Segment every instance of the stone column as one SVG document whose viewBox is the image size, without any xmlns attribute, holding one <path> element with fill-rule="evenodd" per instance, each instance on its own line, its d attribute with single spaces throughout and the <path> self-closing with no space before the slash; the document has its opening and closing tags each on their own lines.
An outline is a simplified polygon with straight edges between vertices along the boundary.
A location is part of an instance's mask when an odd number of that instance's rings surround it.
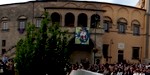
<svg viewBox="0 0 150 75">
<path fill-rule="evenodd" d="M 60 15 L 62 16 L 61 21 L 60 21 L 62 26 L 64 27 L 65 25 L 65 15 L 64 14 Z"/>
<path fill-rule="evenodd" d="M 90 28 L 91 22 L 91 15 L 87 15 L 87 23 L 88 25 L 86 26 Z"/>
<path fill-rule="evenodd" d="M 77 27 L 78 25 L 77 26 L 78 22 L 78 14 L 75 15 L 74 27 Z"/>
</svg>

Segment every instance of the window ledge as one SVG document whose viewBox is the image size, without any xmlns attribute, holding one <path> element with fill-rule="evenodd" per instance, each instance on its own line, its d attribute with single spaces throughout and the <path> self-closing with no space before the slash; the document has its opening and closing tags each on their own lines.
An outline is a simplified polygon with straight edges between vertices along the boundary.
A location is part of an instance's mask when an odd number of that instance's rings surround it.
<svg viewBox="0 0 150 75">
<path fill-rule="evenodd" d="M 126 32 L 117 32 L 120 34 L 126 34 Z"/>
<path fill-rule="evenodd" d="M 133 36 L 140 36 L 140 34 L 133 34 Z"/>
<path fill-rule="evenodd" d="M 22 34 L 24 33 L 25 29 L 25 28 L 20 29 L 19 27 L 18 29 L 19 33 Z"/>
<path fill-rule="evenodd" d="M 8 29 L 2 29 L 2 32 L 8 32 L 10 30 Z"/>
<path fill-rule="evenodd" d="M 139 58 L 132 58 L 132 60 L 139 60 Z"/>
</svg>

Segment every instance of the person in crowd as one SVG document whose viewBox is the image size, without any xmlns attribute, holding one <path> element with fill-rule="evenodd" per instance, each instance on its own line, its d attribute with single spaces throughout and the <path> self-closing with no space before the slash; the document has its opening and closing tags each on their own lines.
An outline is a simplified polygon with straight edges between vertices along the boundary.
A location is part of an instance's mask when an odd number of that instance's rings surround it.
<svg viewBox="0 0 150 75">
<path fill-rule="evenodd" d="M 90 63 L 88 58 L 84 58 L 86 59 L 82 62 L 82 64 L 84 68 L 84 69 L 88 70 L 90 66 Z"/>
<path fill-rule="evenodd" d="M 5 74 L 4 71 L 5 67 L 4 66 L 4 62 L 3 64 L 2 60 L 0 60 L 0 75 L 4 75 Z"/>
<path fill-rule="evenodd" d="M 13 59 L 9 59 L 7 63 L 6 63 L 7 75 L 15 75 L 14 64 L 14 63 Z"/>
<path fill-rule="evenodd" d="M 76 65 L 78 64 L 72 64 L 72 69 L 71 68 L 70 71 L 71 73 L 71 70 L 74 70 L 83 69 L 88 70 L 99 73 L 103 73 L 105 75 L 150 75 L 150 68 L 149 66 L 150 64 L 142 64 L 141 62 L 139 63 L 130 63 L 128 62 L 120 63 L 108 64 L 110 63 L 102 64 L 98 63 L 94 64 L 90 64 L 89 60 L 86 58 L 86 60 L 83 60 L 80 64 Z"/>
<path fill-rule="evenodd" d="M 5 65 L 8 61 L 8 58 L 6 54 L 3 54 L 2 60 Z"/>
</svg>

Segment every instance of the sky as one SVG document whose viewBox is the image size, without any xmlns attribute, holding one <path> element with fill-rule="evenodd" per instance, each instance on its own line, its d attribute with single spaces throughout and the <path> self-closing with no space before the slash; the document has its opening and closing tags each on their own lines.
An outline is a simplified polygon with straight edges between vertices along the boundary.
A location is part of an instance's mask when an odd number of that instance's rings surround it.
<svg viewBox="0 0 150 75">
<path fill-rule="evenodd" d="M 131 6 L 135 6 L 139 0 L 79 0 L 82 1 L 91 1 L 104 2 L 112 3 L 126 5 Z M 32 0 L 0 0 L 0 5 L 6 4 L 17 3 L 21 2 L 34 1 Z"/>
<path fill-rule="evenodd" d="M 118 4 L 126 5 L 131 6 L 135 6 L 139 0 L 86 0 L 87 1 L 92 1 L 105 2 Z M 83 0 L 81 0 L 83 1 L 85 1 Z"/>
</svg>

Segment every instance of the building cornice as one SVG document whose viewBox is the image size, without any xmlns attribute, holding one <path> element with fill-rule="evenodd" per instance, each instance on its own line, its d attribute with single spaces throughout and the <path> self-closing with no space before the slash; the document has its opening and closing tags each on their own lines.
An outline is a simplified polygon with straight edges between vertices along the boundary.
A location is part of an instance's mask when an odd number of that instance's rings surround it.
<svg viewBox="0 0 150 75">
<path fill-rule="evenodd" d="M 106 10 L 93 9 L 81 8 L 77 8 L 65 7 L 46 7 L 44 8 L 45 10 L 50 9 L 67 9 L 80 10 L 84 10 L 93 11 L 97 11 L 106 12 Z"/>
<path fill-rule="evenodd" d="M 104 2 L 100 2 L 88 1 L 67 1 L 65 2 L 70 2 L 81 3 L 88 3 L 101 4 L 107 4 L 119 6 L 124 6 L 125 7 L 132 8 L 140 10 L 142 10 L 146 11 L 146 9 L 143 9 L 136 7 L 124 5 L 111 3 Z M 42 2 L 40 3 L 51 2 L 63 2 L 65 1 L 27 1 L 29 2 L 24 2 L 16 3 L 6 4 L 0 5 L 1 6 L 13 5 L 18 4 L 22 4 L 33 3 L 37 3 Z M 98 9 L 97 11 L 99 11 Z M 84 7 L 84 9 L 85 9 L 85 8 Z"/>
</svg>

